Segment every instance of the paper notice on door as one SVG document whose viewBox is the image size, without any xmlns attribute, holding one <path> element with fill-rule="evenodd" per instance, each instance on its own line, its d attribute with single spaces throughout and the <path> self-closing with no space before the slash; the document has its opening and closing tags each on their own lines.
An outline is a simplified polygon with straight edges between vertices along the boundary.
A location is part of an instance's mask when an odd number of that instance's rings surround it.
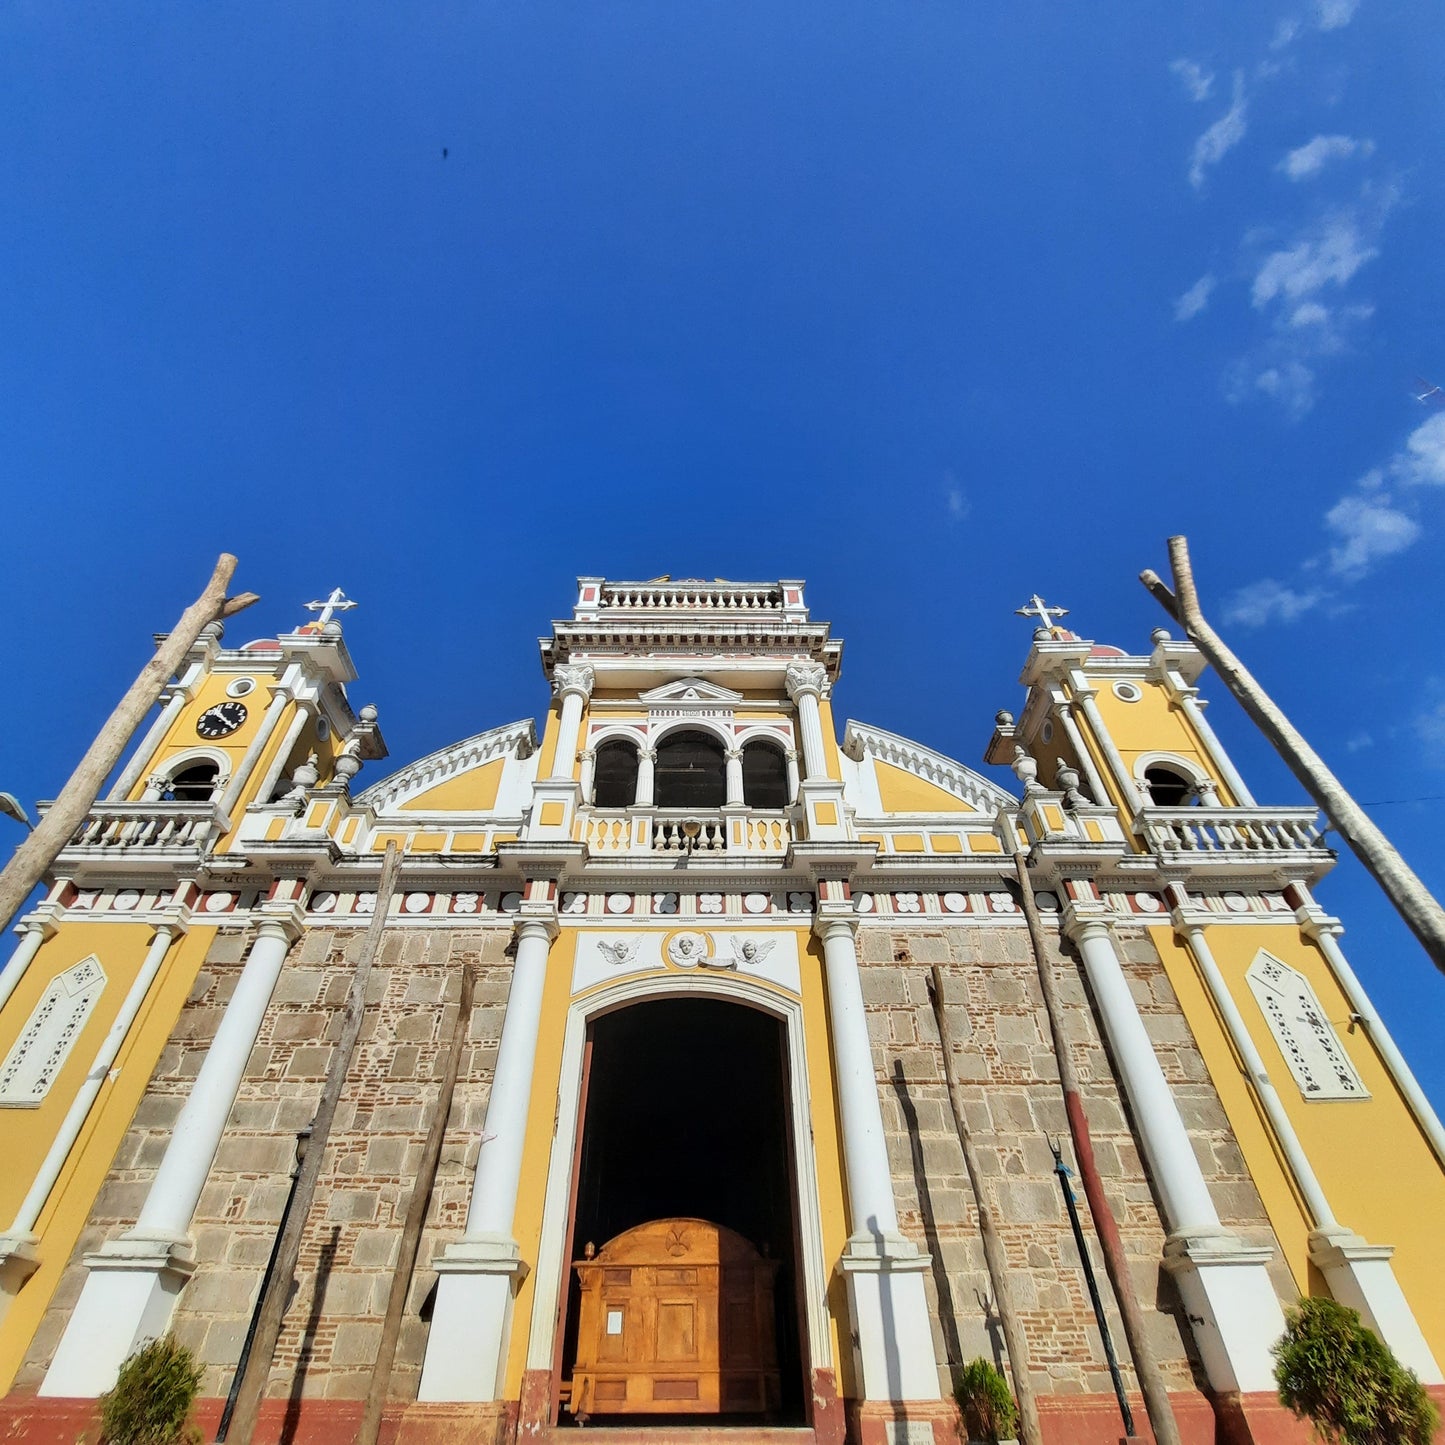
<svg viewBox="0 0 1445 1445">
<path fill-rule="evenodd" d="M 620 1336 L 623 1332 L 623 1309 L 608 1309 L 606 1319 L 606 1334 L 610 1336 Z"/>
</svg>

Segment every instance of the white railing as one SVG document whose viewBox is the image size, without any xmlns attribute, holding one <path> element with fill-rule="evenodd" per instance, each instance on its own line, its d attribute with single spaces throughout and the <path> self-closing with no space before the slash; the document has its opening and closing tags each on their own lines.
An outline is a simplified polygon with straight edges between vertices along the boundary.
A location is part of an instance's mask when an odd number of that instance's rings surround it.
<svg viewBox="0 0 1445 1445">
<path fill-rule="evenodd" d="M 600 606 L 605 609 L 650 610 L 713 610 L 740 611 L 781 610 L 782 593 L 778 587 L 668 583 L 664 584 L 603 584 Z"/>
<path fill-rule="evenodd" d="M 1318 812 L 1311 808 L 1273 809 L 1200 807 L 1181 809 L 1142 808 L 1136 819 L 1136 828 L 1151 851 L 1162 854 L 1216 855 L 1233 857 L 1302 852 L 1328 853 L 1322 840 Z"/>
<path fill-rule="evenodd" d="M 75 832 L 67 846 L 110 851 L 128 850 L 201 849 L 223 829 L 220 814 L 215 804 L 154 801 L 148 802 L 97 804 Z"/>
<path fill-rule="evenodd" d="M 593 856 L 721 854 L 784 855 L 792 842 L 792 830 L 785 813 L 748 812 L 730 817 L 677 811 L 664 814 L 634 813 L 621 809 L 613 811 L 584 810 L 581 815 L 581 839 Z"/>
</svg>

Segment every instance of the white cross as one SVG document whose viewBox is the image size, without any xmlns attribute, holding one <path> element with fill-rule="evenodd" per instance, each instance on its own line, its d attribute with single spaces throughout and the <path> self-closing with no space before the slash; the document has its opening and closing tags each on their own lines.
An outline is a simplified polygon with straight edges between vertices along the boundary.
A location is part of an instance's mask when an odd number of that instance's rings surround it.
<svg viewBox="0 0 1445 1445">
<path fill-rule="evenodd" d="M 322 626 L 331 621 L 335 612 L 350 610 L 356 607 L 357 603 L 347 598 L 342 590 L 338 586 L 325 601 L 314 601 L 304 604 L 306 610 L 320 613 L 316 622 Z"/>
<path fill-rule="evenodd" d="M 1015 610 L 1015 614 L 1026 617 L 1037 616 L 1044 628 L 1052 628 L 1053 620 L 1068 615 L 1069 609 L 1061 607 L 1049 607 L 1038 594 L 1033 594 L 1028 605 Z"/>
</svg>

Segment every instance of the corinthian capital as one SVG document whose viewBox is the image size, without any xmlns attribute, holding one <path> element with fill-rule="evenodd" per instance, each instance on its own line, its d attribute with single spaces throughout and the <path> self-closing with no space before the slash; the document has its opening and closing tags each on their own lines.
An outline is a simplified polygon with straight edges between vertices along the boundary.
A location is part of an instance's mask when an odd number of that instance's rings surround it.
<svg viewBox="0 0 1445 1445">
<path fill-rule="evenodd" d="M 790 698 L 796 703 L 801 695 L 807 694 L 821 699 L 827 695 L 827 670 L 822 664 L 810 662 L 788 664 L 785 675 L 785 685 Z"/>
<path fill-rule="evenodd" d="M 575 693 L 581 696 L 584 700 L 590 697 L 594 684 L 595 676 L 593 667 L 586 664 L 564 664 L 555 667 L 553 673 L 553 691 L 559 697 L 563 697 L 569 693 Z"/>
</svg>

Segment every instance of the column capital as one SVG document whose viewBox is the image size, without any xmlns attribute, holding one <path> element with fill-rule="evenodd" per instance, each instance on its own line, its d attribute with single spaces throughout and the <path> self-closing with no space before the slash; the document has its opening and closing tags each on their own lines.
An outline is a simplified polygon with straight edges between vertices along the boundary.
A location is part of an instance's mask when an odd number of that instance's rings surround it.
<svg viewBox="0 0 1445 1445">
<path fill-rule="evenodd" d="M 821 700 L 828 695 L 827 669 L 823 664 L 811 662 L 796 662 L 788 665 L 785 672 L 785 685 L 789 696 L 795 703 L 803 696 L 810 696 Z"/>
<path fill-rule="evenodd" d="M 514 927 L 515 935 L 519 943 L 529 938 L 540 938 L 548 944 L 557 937 L 560 927 L 555 907 L 550 904 L 524 903 L 518 913 Z"/>
<path fill-rule="evenodd" d="M 1316 904 L 1312 902 L 1296 909 L 1293 915 L 1305 936 L 1317 942 L 1324 936 L 1337 939 L 1345 933 L 1344 925 L 1336 918 L 1329 915 Z"/>
<path fill-rule="evenodd" d="M 47 941 L 54 936 L 58 930 L 58 921 L 56 916 L 60 910 L 57 904 L 47 902 L 43 902 L 18 921 L 13 931 L 20 933 L 39 933 L 41 942 Z"/>
<path fill-rule="evenodd" d="M 1070 940 L 1077 943 L 1088 937 L 1112 937 L 1107 913 L 1101 904 L 1092 901 L 1084 903 L 1071 899 L 1064 903 L 1062 914 L 1063 927 Z"/>
<path fill-rule="evenodd" d="M 189 905 L 173 903 L 162 911 L 160 916 L 153 924 L 156 934 L 166 933 L 172 941 L 188 933 L 192 919 L 192 910 Z"/>
<path fill-rule="evenodd" d="M 300 900 L 272 901 L 262 904 L 258 910 L 259 919 L 258 936 L 263 937 L 279 937 L 289 946 L 299 938 L 303 930 L 305 910 Z"/>
<path fill-rule="evenodd" d="M 571 694 L 575 694 L 585 701 L 590 698 L 595 682 L 595 673 L 593 667 L 587 664 L 562 664 L 554 667 L 552 682 L 554 695 L 562 699 Z"/>
<path fill-rule="evenodd" d="M 859 924 L 858 916 L 847 902 L 819 900 L 813 926 L 814 933 L 825 943 L 830 937 L 838 936 L 839 931 L 846 931 L 850 940 L 856 940 Z"/>
</svg>

